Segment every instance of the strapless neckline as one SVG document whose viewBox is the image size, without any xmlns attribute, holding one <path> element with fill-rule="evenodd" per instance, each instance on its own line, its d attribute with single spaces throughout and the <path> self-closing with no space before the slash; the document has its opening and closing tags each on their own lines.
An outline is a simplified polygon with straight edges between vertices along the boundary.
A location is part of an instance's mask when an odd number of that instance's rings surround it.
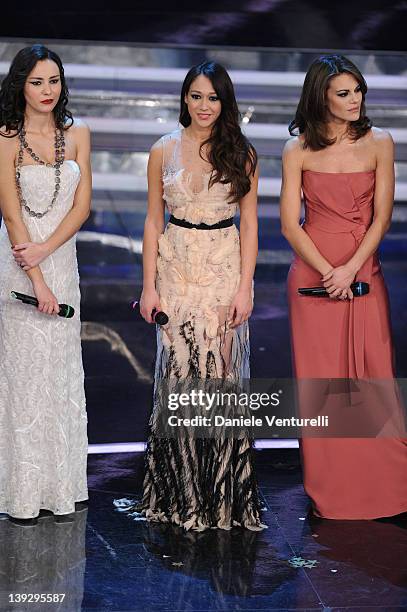
<svg viewBox="0 0 407 612">
<path fill-rule="evenodd" d="M 40 164 L 26 164 L 22 166 L 21 165 L 21 169 L 26 168 L 36 167 L 37 168 L 46 168 L 51 170 L 55 170 L 52 166 L 48 166 Z M 72 162 L 80 171 L 79 165 L 77 161 L 72 159 L 69 159 L 64 161 L 62 165 Z"/>
<path fill-rule="evenodd" d="M 308 172 L 316 174 L 331 175 L 349 175 L 368 174 L 375 174 L 376 170 L 357 171 L 351 172 L 325 172 L 317 171 L 309 169 L 305 169 L 307 170 L 302 170 L 303 173 Z"/>
</svg>

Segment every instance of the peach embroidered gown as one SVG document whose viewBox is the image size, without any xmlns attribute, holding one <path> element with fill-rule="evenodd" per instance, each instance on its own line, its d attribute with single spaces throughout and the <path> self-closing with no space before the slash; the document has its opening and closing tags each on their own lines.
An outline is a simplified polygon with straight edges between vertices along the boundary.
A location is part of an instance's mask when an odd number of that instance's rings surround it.
<svg viewBox="0 0 407 612">
<path fill-rule="evenodd" d="M 294 372 L 297 378 L 334 378 L 389 379 L 394 377 L 393 352 L 390 324 L 388 296 L 377 252 L 364 263 L 356 278 L 370 283 L 370 294 L 350 301 L 333 300 L 298 295 L 297 288 L 321 285 L 319 273 L 296 255 L 289 273 L 288 290 Z M 304 483 L 304 487 L 312 501 L 315 513 L 321 517 L 337 519 L 371 519 L 398 514 L 407 511 L 407 443 L 399 438 L 332 438 L 328 439 L 304 438 L 301 443 Z M 375 184 L 375 172 L 327 173 L 304 171 L 302 184 L 306 213 L 303 228 L 326 259 L 334 266 L 344 264 L 357 249 L 372 221 Z"/>
<path fill-rule="evenodd" d="M 163 311 L 169 315 L 169 323 L 163 328 L 157 327 L 157 350 L 155 374 L 155 385 L 164 378 L 179 379 L 206 379 L 210 378 L 238 380 L 249 377 L 249 336 L 247 322 L 237 328 L 229 329 L 226 320 L 229 306 L 238 288 L 240 277 L 240 250 L 239 235 L 235 225 L 221 229 L 204 230 L 182 227 L 169 223 L 159 240 L 156 285 Z M 141 511 L 148 520 L 176 523 L 187 529 L 202 530 L 212 527 L 229 529 L 236 524 L 254 530 L 263 528 L 259 516 L 259 502 L 251 455 L 251 442 L 247 439 L 165 439 L 156 437 L 153 430 L 147 444 L 145 477 L 142 504 L 136 504 L 131 500 L 116 500 L 115 505 L 120 510 L 137 514 Z M 168 210 L 174 217 L 195 224 L 213 225 L 235 215 L 238 204 L 229 202 L 229 186 L 217 182 L 209 190 L 210 170 L 199 156 L 199 149 L 180 129 L 161 138 L 163 161 L 163 196 Z M 155 405 L 150 423 L 154 423 Z"/>
</svg>

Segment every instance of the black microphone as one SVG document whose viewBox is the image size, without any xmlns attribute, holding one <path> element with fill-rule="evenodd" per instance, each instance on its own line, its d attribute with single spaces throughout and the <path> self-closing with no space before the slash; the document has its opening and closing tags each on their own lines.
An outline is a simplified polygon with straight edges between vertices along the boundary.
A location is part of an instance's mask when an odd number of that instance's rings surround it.
<svg viewBox="0 0 407 612">
<path fill-rule="evenodd" d="M 164 312 L 162 311 L 158 311 L 154 308 L 152 311 L 151 315 L 155 323 L 162 326 L 167 324 L 169 320 L 169 319 L 168 315 Z M 136 300 L 131 303 L 131 308 L 134 310 L 138 310 L 140 313 L 140 306 L 139 301 Z"/>
<path fill-rule="evenodd" d="M 38 301 L 35 297 L 13 291 L 12 290 L 11 296 L 23 302 L 24 303 L 32 305 L 38 307 Z M 65 304 L 59 304 L 59 309 L 58 316 L 65 318 L 72 318 L 75 311 L 73 307 L 69 305 Z"/>
<path fill-rule="evenodd" d="M 329 294 L 325 287 L 309 287 L 305 288 L 299 288 L 298 293 L 305 296 L 320 297 L 329 297 Z M 365 295 L 369 293 L 369 283 L 358 281 L 351 284 L 350 288 L 354 296 L 357 297 Z"/>
</svg>

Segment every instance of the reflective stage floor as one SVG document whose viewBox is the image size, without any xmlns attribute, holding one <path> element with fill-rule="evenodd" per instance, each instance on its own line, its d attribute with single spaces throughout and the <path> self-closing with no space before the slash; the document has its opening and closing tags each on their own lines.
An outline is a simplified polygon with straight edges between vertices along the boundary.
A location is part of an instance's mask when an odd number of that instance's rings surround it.
<svg viewBox="0 0 407 612">
<path fill-rule="evenodd" d="M 0 521 L 0 576 L 1 610 L 128 611 L 167 611 L 264 610 L 374 611 L 393 612 L 407 610 L 407 521 L 341 521 L 312 519 L 308 513 L 308 501 L 303 491 L 297 450 L 264 450 L 255 452 L 264 508 L 263 519 L 269 529 L 257 532 L 235 528 L 230 531 L 185 532 L 177 527 L 136 521 L 113 509 L 113 499 L 140 494 L 143 454 L 91 455 L 89 461 L 90 504 L 70 517 L 69 522 L 58 522 L 51 516 L 43 516 L 31 527 L 17 525 L 6 519 Z M 63 604 L 7 604 L 9 593 L 66 593 Z"/>
</svg>

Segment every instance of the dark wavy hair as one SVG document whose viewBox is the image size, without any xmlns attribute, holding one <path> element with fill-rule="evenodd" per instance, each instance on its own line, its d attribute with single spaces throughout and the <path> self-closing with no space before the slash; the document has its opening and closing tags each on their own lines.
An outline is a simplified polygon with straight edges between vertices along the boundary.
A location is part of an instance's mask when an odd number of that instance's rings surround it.
<svg viewBox="0 0 407 612">
<path fill-rule="evenodd" d="M 0 92 L 0 124 L 6 133 L 0 132 L 4 136 L 8 136 L 7 132 L 20 132 L 23 126 L 26 103 L 24 93 L 24 86 L 28 77 L 38 62 L 48 59 L 54 61 L 58 66 L 61 82 L 61 93 L 57 104 L 53 110 L 55 124 L 58 129 L 68 129 L 73 123 L 72 113 L 67 109 L 68 97 L 68 90 L 65 79 L 63 66 L 60 58 L 57 54 L 41 44 L 36 44 L 21 49 L 14 58 L 10 66 L 8 73 L 2 82 Z"/>
<path fill-rule="evenodd" d="M 181 92 L 179 121 L 185 128 L 191 124 L 191 119 L 185 99 L 193 82 L 199 75 L 203 75 L 209 79 L 221 103 L 221 113 L 212 128 L 210 136 L 201 146 L 200 155 L 203 145 L 209 145 L 208 160 L 213 167 L 213 171 L 209 183 L 209 188 L 217 182 L 231 185 L 231 201 L 238 201 L 250 191 L 250 176 L 254 175 L 257 164 L 257 153 L 252 145 L 242 133 L 239 123 L 240 116 L 231 79 L 223 66 L 217 63 L 206 61 L 191 68 L 185 78 Z"/>
<path fill-rule="evenodd" d="M 365 97 L 368 89 L 365 79 L 357 67 L 349 59 L 342 55 L 324 55 L 314 60 L 306 74 L 300 100 L 295 115 L 288 128 L 291 135 L 304 134 L 304 148 L 309 148 L 313 150 L 320 150 L 334 143 L 336 139 L 328 139 L 326 132 L 327 113 L 326 96 L 330 79 L 342 73 L 347 73 L 353 76 L 359 84 L 362 94 L 362 100 L 359 119 L 349 123 L 349 134 L 353 142 L 364 136 L 372 126 L 370 119 L 366 116 Z"/>
</svg>

